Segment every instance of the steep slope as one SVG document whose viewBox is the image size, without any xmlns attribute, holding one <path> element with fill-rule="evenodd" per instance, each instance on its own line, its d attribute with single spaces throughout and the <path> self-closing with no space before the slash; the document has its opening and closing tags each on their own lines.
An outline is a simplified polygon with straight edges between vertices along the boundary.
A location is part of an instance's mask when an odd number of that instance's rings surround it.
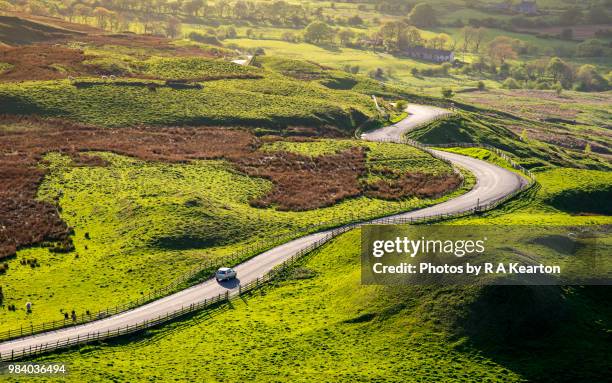
<svg viewBox="0 0 612 383">
<path fill-rule="evenodd" d="M 53 41 L 81 35 L 84 33 L 61 28 L 22 18 L 11 16 L 0 16 L 0 42 L 9 45 L 22 45 Z"/>
</svg>

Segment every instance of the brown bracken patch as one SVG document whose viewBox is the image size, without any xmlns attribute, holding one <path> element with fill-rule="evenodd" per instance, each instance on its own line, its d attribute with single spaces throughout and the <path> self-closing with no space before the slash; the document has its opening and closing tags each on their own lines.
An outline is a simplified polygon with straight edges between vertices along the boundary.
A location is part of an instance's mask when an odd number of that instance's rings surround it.
<svg viewBox="0 0 612 383">
<path fill-rule="evenodd" d="M 331 205 L 347 198 L 365 195 L 381 198 L 396 199 L 408 196 L 431 197 L 456 188 L 460 181 L 453 175 L 432 177 L 421 174 L 395 174 L 390 181 L 380 181 L 370 185 L 362 180 L 367 173 L 365 148 L 355 147 L 336 154 L 312 158 L 288 152 L 265 153 L 257 150 L 262 141 L 247 130 L 212 127 L 140 127 L 112 129 L 81 125 L 61 120 L 42 119 L 35 117 L 0 116 L 0 259 L 14 254 L 19 247 L 52 240 L 56 251 L 69 251 L 72 247 L 70 240 L 71 230 L 61 218 L 57 207 L 53 203 L 36 200 L 37 189 L 46 172 L 40 163 L 45 153 L 60 152 L 73 157 L 73 166 L 104 166 L 105 162 L 99 158 L 83 155 L 89 151 L 108 151 L 150 161 L 183 162 L 199 159 L 225 159 L 233 163 L 236 169 L 249 175 L 269 179 L 274 185 L 270 193 L 250 202 L 254 207 L 274 206 L 282 210 L 307 210 Z"/>
<path fill-rule="evenodd" d="M 0 73 L 0 81 L 46 80 L 65 79 L 69 76 L 78 76 L 87 75 L 92 76 L 113 74 L 93 65 L 83 65 L 84 61 L 90 58 L 82 50 L 65 47 L 59 45 L 42 44 L 12 47 L 0 47 L 0 62 L 11 64 L 12 68 Z M 191 56 L 214 57 L 211 53 L 206 53 L 198 48 L 169 47 L 162 43 L 154 48 L 161 52 L 165 49 L 174 56 Z M 192 81 L 206 81 L 221 78 L 258 78 L 262 76 L 250 74 L 228 76 L 204 77 Z M 117 43 L 124 40 L 117 37 L 107 36 L 94 36 L 86 38 L 95 41 L 104 41 Z M 153 79 L 157 77 L 122 72 L 121 77 L 133 77 Z"/>
<path fill-rule="evenodd" d="M 461 182 L 461 178 L 458 174 L 446 175 L 432 175 L 421 173 L 406 173 L 399 175 L 391 175 L 392 179 L 380 179 L 375 182 L 371 183 L 365 193 L 368 196 L 381 199 L 396 200 L 408 197 L 431 198 L 437 198 L 451 190 L 453 190 L 460 186 Z M 392 170 L 387 172 L 393 174 Z"/>
<path fill-rule="evenodd" d="M 17 248 L 30 244 L 46 241 L 68 242 L 70 230 L 60 217 L 56 205 L 36 200 L 37 189 L 46 172 L 38 165 L 45 153 L 56 151 L 65 153 L 76 158 L 75 165 L 101 164 L 97 160 L 79 154 L 84 151 L 110 151 L 147 160 L 169 161 L 178 162 L 196 159 L 231 158 L 239 157 L 256 149 L 256 139 L 247 131 L 218 128 L 150 128 L 102 129 L 74 124 L 69 122 L 4 116 L 0 118 L 0 259 L 14 254 Z M 63 247 L 70 247 L 66 242 Z"/>
<path fill-rule="evenodd" d="M 0 48 L 0 62 L 8 63 L 14 66 L 5 72 L 0 74 L 0 79 L 7 81 L 34 80 L 42 80 L 61 79 L 71 75 L 90 73 L 92 70 L 81 63 L 86 59 L 84 53 L 80 50 L 41 44 L 25 46 Z"/>
<path fill-rule="evenodd" d="M 264 196 L 251 202 L 253 206 L 264 207 L 276 205 L 278 209 L 299 211 L 329 206 L 344 199 L 362 194 L 360 179 L 365 173 L 365 150 L 361 147 L 354 147 L 341 153 L 311 158 L 293 153 L 283 152 L 266 153 L 258 152 L 235 161 L 239 170 L 251 176 L 262 177 L 270 180 L 274 183 L 275 187 L 271 192 Z"/>
</svg>

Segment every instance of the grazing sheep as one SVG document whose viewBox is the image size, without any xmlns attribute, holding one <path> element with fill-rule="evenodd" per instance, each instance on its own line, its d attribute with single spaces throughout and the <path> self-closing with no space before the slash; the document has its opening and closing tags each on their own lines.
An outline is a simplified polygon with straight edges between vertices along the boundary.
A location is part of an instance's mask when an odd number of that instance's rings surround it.
<svg viewBox="0 0 612 383">
<path fill-rule="evenodd" d="M 108 76 L 104 75 L 102 75 L 101 78 L 101 80 L 105 81 L 108 80 Z"/>
<path fill-rule="evenodd" d="M 116 78 L 116 76 L 115 75 L 111 75 L 110 78 L 111 80 L 115 80 Z"/>
</svg>

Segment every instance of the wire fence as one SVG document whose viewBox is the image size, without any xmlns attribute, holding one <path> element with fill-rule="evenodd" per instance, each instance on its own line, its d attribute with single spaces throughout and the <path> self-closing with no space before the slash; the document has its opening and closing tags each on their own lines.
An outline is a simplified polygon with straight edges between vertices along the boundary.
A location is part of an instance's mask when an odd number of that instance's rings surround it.
<svg viewBox="0 0 612 383">
<path fill-rule="evenodd" d="M 7 354 L 0 355 L 0 360 L 13 360 L 45 353 L 59 349 L 133 333 L 164 323 L 190 313 L 230 299 L 251 290 L 272 279 L 277 274 L 279 269 L 285 268 L 303 255 L 308 253 L 340 234 L 365 224 L 413 224 L 431 223 L 443 220 L 460 217 L 493 209 L 535 185 L 535 178 L 532 173 L 515 162 L 507 155 L 498 149 L 490 146 L 467 143 L 435 145 L 437 147 L 483 147 L 494 152 L 509 163 L 515 169 L 525 174 L 529 181 L 511 194 L 484 204 L 451 213 L 431 215 L 423 217 L 409 217 L 394 208 L 378 210 L 366 216 L 352 213 L 281 235 L 274 236 L 228 256 L 208 260 L 196 268 L 178 278 L 167 286 L 150 292 L 136 300 L 99 311 L 94 314 L 86 313 L 76 317 L 13 329 L 0 333 L 0 342 L 33 335 L 44 332 L 80 325 L 102 319 L 131 310 L 199 282 L 211 278 L 218 267 L 237 264 L 277 245 L 306 234 L 329 229 L 327 234 L 307 247 L 292 254 L 289 259 L 254 281 L 244 285 L 240 285 L 238 290 L 193 304 L 150 320 L 109 331 L 93 333 L 52 343 L 42 344 Z M 402 143 L 418 147 L 440 160 L 452 165 L 450 161 L 431 149 L 432 145 L 422 144 L 412 140 L 388 140 L 388 142 Z M 450 114 L 438 116 L 438 119 L 447 118 Z M 455 172 L 462 173 L 453 167 Z"/>
<path fill-rule="evenodd" d="M 313 251 L 340 234 L 353 229 L 356 225 L 348 225 L 331 230 L 323 237 L 304 248 L 297 251 L 282 263 L 276 266 L 264 275 L 248 283 L 239 285 L 238 289 L 228 290 L 224 293 L 183 307 L 175 311 L 169 312 L 152 319 L 148 319 L 111 330 L 95 332 L 90 332 L 84 335 L 79 335 L 51 342 L 42 343 L 17 350 L 13 349 L 9 352 L 0 353 L 0 361 L 11 361 L 39 355 L 62 349 L 99 341 L 139 332 L 168 322 L 184 316 L 237 298 L 244 294 L 249 293 L 275 278 L 286 269 L 295 263 L 304 255 Z"/>
<path fill-rule="evenodd" d="M 106 318 L 110 316 L 122 313 L 169 295 L 181 288 L 196 284 L 201 281 L 211 278 L 219 267 L 240 263 L 266 250 L 295 238 L 309 233 L 318 231 L 322 228 L 329 228 L 334 226 L 339 226 L 339 222 L 343 222 L 341 216 L 333 220 L 312 225 L 291 232 L 286 234 L 269 237 L 262 241 L 248 246 L 241 250 L 227 256 L 208 259 L 193 269 L 182 275 L 167 285 L 149 292 L 134 300 L 118 305 L 103 309 L 94 313 L 86 312 L 59 320 L 27 325 L 19 328 L 6 330 L 0 333 L 0 342 L 16 339 L 40 333 L 79 325 Z"/>
</svg>

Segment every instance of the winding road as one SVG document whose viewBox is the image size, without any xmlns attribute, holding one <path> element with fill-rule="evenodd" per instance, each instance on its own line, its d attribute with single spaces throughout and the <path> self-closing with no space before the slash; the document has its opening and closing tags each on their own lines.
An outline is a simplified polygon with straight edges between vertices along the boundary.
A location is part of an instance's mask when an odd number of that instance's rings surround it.
<svg viewBox="0 0 612 383">
<path fill-rule="evenodd" d="M 112 331 L 159 317 L 178 310 L 185 306 L 198 303 L 222 294 L 235 292 L 238 288 L 238 283 L 245 284 L 262 277 L 274 267 L 289 259 L 293 255 L 329 234 L 331 230 L 301 237 L 267 251 L 235 267 L 240 281 L 219 283 L 213 279 L 126 312 L 85 324 L 25 337 L 0 344 L 0 359 L 10 356 L 12 352 L 19 353 L 24 350 L 47 344 L 53 344 L 78 337 L 83 338 L 89 334 Z M 473 189 L 467 193 L 442 203 L 426 208 L 392 216 L 396 218 L 418 218 L 460 212 L 498 200 L 526 185 L 526 180 L 514 173 L 502 168 L 480 160 L 437 150 L 436 154 L 472 172 L 478 181 Z M 409 116 L 397 124 L 363 135 L 363 139 L 373 141 L 399 141 L 405 132 L 448 112 L 443 109 L 420 105 L 410 105 L 408 109 Z M 374 220 L 362 224 L 381 222 Z"/>
</svg>

